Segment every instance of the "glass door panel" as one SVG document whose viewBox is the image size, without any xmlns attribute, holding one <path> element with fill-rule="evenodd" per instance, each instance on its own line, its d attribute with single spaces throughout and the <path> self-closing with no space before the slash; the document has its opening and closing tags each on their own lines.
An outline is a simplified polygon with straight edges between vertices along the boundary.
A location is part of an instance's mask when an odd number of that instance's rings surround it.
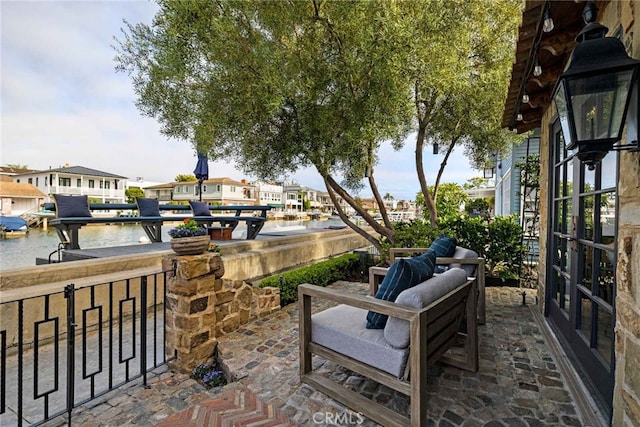
<svg viewBox="0 0 640 427">
<path fill-rule="evenodd" d="M 552 211 L 549 216 L 550 246 L 549 279 L 547 297 L 547 316 L 576 368 L 592 391 L 596 401 L 600 402 L 603 411 L 610 414 L 613 390 L 614 354 L 614 309 L 615 295 L 617 176 L 618 164 L 617 153 L 612 152 L 591 172 L 565 149 L 560 127 L 556 122 L 551 137 L 552 144 L 550 178 L 555 181 L 550 186 L 553 190 L 551 201 Z"/>
</svg>

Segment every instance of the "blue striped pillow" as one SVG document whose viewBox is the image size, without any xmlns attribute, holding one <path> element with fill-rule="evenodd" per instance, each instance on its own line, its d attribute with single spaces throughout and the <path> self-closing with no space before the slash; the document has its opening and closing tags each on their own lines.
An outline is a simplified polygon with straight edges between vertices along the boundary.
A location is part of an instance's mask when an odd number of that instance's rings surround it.
<svg viewBox="0 0 640 427">
<path fill-rule="evenodd" d="M 457 244 L 457 239 L 449 237 L 443 234 L 434 240 L 430 248 L 436 253 L 436 257 L 452 257 L 455 252 Z"/>
<path fill-rule="evenodd" d="M 435 263 L 435 253 L 431 250 L 419 257 L 403 259 L 396 261 L 389 269 L 374 298 L 394 302 L 401 292 L 430 278 L 433 274 Z M 367 323 L 366 328 L 371 329 L 383 329 L 387 323 L 388 316 L 370 310 L 367 315 Z"/>
</svg>

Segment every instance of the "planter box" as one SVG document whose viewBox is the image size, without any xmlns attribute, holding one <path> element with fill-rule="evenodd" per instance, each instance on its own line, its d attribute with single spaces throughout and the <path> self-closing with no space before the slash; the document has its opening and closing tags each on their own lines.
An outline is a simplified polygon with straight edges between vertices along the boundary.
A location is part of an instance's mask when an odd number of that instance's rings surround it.
<svg viewBox="0 0 640 427">
<path fill-rule="evenodd" d="M 232 231 L 230 228 L 224 227 L 211 227 L 207 229 L 211 240 L 231 240 L 232 238 Z"/>
</svg>

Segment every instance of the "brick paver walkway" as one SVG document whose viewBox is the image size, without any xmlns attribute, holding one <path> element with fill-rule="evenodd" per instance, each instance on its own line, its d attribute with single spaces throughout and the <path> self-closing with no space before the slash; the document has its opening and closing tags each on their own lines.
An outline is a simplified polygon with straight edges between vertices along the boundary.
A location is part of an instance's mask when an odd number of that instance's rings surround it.
<svg viewBox="0 0 640 427">
<path fill-rule="evenodd" d="M 154 426 L 183 411 L 191 411 L 192 415 L 220 396 L 248 389 L 260 401 L 299 425 L 320 426 L 333 425 L 377 425 L 369 420 L 359 424 L 360 417 L 335 401 L 298 381 L 298 308 L 293 304 L 268 317 L 252 322 L 241 329 L 220 339 L 221 358 L 234 377 L 235 382 L 220 388 L 208 390 L 185 375 L 165 369 L 157 371 L 146 390 L 140 385 L 132 384 L 116 390 L 74 411 L 72 424 L 86 426 Z M 580 426 L 584 424 L 577 414 L 573 400 L 528 306 L 522 306 L 522 295 L 513 288 L 487 288 L 487 324 L 479 327 L 480 347 L 480 369 L 476 374 L 437 364 L 430 372 L 428 410 L 431 426 Z M 407 410 L 408 401 L 404 396 L 323 360 L 315 359 L 314 364 L 318 372 L 342 382 L 349 387 L 396 410 Z M 338 282 L 333 287 L 365 293 L 366 284 Z M 47 425 L 63 425 L 65 419 L 57 419 Z M 529 291 L 527 298 L 529 305 L 534 303 L 533 292 Z"/>
<path fill-rule="evenodd" d="M 171 416 L 159 423 L 157 427 L 195 427 L 228 426 L 275 427 L 284 427 L 295 426 L 295 424 L 282 415 L 278 409 L 262 402 L 253 393 L 241 386 L 235 386 L 231 383 L 219 396 Z"/>
</svg>

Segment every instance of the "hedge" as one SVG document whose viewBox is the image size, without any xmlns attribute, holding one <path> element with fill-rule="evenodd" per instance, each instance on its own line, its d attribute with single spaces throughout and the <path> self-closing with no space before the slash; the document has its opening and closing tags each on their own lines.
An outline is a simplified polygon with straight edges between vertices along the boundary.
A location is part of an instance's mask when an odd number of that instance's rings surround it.
<svg viewBox="0 0 640 427">
<path fill-rule="evenodd" d="M 281 307 L 297 301 L 298 297 L 298 293 L 297 288 L 299 284 L 308 283 L 324 287 L 338 280 L 343 280 L 348 279 L 359 271 L 360 263 L 360 257 L 356 254 L 345 254 L 338 257 L 296 269 L 287 271 L 280 274 L 271 276 L 263 279 L 258 286 L 263 287 L 272 286 L 280 289 Z"/>
</svg>

